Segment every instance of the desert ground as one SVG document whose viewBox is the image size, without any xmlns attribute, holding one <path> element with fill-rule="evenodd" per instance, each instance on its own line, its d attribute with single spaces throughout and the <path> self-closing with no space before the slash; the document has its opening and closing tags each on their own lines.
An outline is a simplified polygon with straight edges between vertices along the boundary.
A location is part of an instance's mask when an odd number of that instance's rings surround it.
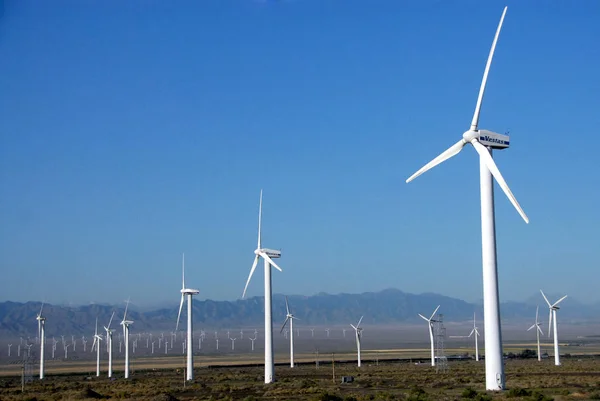
<svg viewBox="0 0 600 401">
<path fill-rule="evenodd" d="M 246 329 L 243 338 L 239 330 L 230 329 L 230 337 L 237 337 L 234 350 L 224 330 L 217 331 L 221 342 L 217 352 L 214 331 L 207 331 L 201 350 L 196 343 L 194 366 L 195 380 L 191 383 L 184 383 L 185 358 L 180 343 L 165 353 L 163 349 L 152 354 L 143 336 L 139 339 L 136 353 L 131 355 L 131 379 L 123 380 L 123 354 L 118 352 L 118 344 L 114 344 L 113 380 L 106 378 L 107 358 L 105 344 L 101 349 L 101 377 L 95 377 L 95 352 L 90 352 L 90 342 L 84 354 L 80 343 L 66 360 L 60 343 L 54 360 L 46 349 L 46 379 L 39 381 L 38 345 L 31 346 L 33 381 L 22 386 L 21 378 L 23 358 L 16 357 L 15 345 L 19 342 L 18 338 L 0 340 L 0 400 L 46 400 L 103 398 L 140 400 L 153 399 L 176 400 L 230 399 L 331 400 L 404 399 L 408 400 L 501 399 L 561 400 L 600 399 L 600 327 L 592 325 L 561 325 L 561 366 L 554 366 L 553 345 L 550 339 L 543 337 L 542 352 L 550 354 L 540 362 L 535 359 L 506 359 L 507 391 L 493 394 L 484 392 L 484 361 L 474 362 L 474 338 L 450 338 L 469 334 L 469 324 L 446 325 L 445 354 L 450 358 L 447 371 L 431 367 L 428 359 L 429 347 L 426 326 L 382 326 L 365 329 L 363 340 L 362 367 L 357 368 L 354 332 L 347 330 L 345 338 L 341 327 L 331 327 L 328 338 L 324 327 L 315 328 L 313 337 L 309 329 L 301 328 L 295 339 L 296 367 L 289 368 L 289 342 L 283 334 L 275 334 L 276 383 L 263 385 L 263 337 L 259 331 L 253 352 L 249 338 L 253 338 L 255 329 Z M 504 352 L 517 354 L 526 349 L 536 350 L 535 334 L 521 324 L 503 326 Z M 341 384 L 341 376 L 354 376 L 354 382 Z M 483 335 L 480 339 L 480 355 L 486 354 Z M 13 344 L 12 355 L 9 359 L 6 351 L 7 342 Z"/>
</svg>

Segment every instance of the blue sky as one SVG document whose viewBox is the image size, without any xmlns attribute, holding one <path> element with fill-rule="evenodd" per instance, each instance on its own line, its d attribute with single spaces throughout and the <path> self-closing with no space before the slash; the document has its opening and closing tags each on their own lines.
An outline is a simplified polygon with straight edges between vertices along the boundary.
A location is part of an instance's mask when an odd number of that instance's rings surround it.
<svg viewBox="0 0 600 401">
<path fill-rule="evenodd" d="M 478 157 L 472 148 L 406 185 L 405 178 L 457 140 L 469 126 L 489 48 L 504 5 L 509 7 L 490 74 L 479 127 L 511 134 L 511 149 L 495 153 L 496 162 L 532 222 L 526 226 L 496 185 L 496 210 L 501 299 L 522 300 L 539 291 L 566 293 L 585 302 L 598 301 L 599 162 L 600 90 L 600 2 L 557 2 L 237 0 L 203 1 L 73 1 L 5 1 L 0 30 L 0 300 L 45 299 L 50 302 L 119 302 L 129 296 L 138 304 L 179 300 L 181 252 L 186 252 L 188 285 L 200 289 L 200 298 L 239 299 L 251 265 L 255 246 L 259 190 L 264 188 L 264 246 L 282 250 L 282 272 L 273 271 L 274 292 L 302 294 L 375 291 L 394 286 L 411 293 L 438 292 L 472 301 L 482 298 Z M 251 296 L 262 294 L 261 270 L 248 289 Z"/>
</svg>

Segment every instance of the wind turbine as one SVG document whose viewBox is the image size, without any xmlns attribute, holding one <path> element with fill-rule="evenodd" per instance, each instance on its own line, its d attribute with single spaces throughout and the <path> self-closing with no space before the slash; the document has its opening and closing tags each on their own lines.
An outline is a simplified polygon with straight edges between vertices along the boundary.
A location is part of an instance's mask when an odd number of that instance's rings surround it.
<svg viewBox="0 0 600 401">
<path fill-rule="evenodd" d="M 539 306 L 537 307 L 536 308 L 536 316 L 535 323 L 526 331 L 529 331 L 535 328 L 536 328 L 537 345 L 537 349 L 538 361 L 541 361 L 541 355 L 540 338 L 540 334 L 544 335 L 543 334 L 543 332 L 540 326 L 540 323 L 538 319 Z"/>
<path fill-rule="evenodd" d="M 187 298 L 187 344 L 190 344 L 187 348 L 187 356 L 186 379 L 189 381 L 193 380 L 194 375 L 193 368 L 193 334 L 192 311 L 192 296 L 199 294 L 199 290 L 186 288 L 185 283 L 185 258 L 183 253 L 182 258 L 182 281 L 181 298 L 175 333 L 177 332 L 185 295 Z"/>
<path fill-rule="evenodd" d="M 93 341 L 92 348 L 96 347 L 97 355 L 97 364 L 96 369 L 97 367 L 96 376 L 99 377 L 100 375 L 100 341 L 102 341 L 102 337 L 98 332 L 98 319 L 96 318 L 95 332 Z"/>
<path fill-rule="evenodd" d="M 293 336 L 294 338 L 293 331 L 293 320 L 297 318 L 290 312 L 289 307 L 287 296 L 285 297 L 286 309 L 286 318 L 282 326 L 280 333 L 282 332 L 289 320 L 290 330 L 290 367 L 293 368 L 294 366 L 294 347 Z"/>
<path fill-rule="evenodd" d="M 437 306 L 437 307 L 431 315 L 430 318 L 426 318 L 426 317 L 420 314 L 419 315 L 421 318 L 428 322 L 428 326 L 429 330 L 431 347 L 431 366 L 435 366 L 435 352 L 434 345 L 433 326 L 433 322 L 436 322 L 433 319 L 436 313 L 440 307 L 440 305 Z"/>
<path fill-rule="evenodd" d="M 557 305 L 567 297 L 567 294 L 561 298 L 553 304 L 550 303 L 545 295 L 542 290 L 540 290 L 549 308 L 549 325 L 548 336 L 550 337 L 551 328 L 553 322 L 554 340 L 554 345 L 555 363 L 556 367 L 560 365 L 560 360 L 558 339 L 557 318 L 556 313 L 558 309 L 560 309 Z"/>
<path fill-rule="evenodd" d="M 362 329 L 360 326 L 360 324 L 363 318 L 363 316 L 362 315 L 356 326 L 350 324 L 351 326 L 355 331 L 356 338 L 357 350 L 358 367 L 361 367 L 361 345 Z"/>
<path fill-rule="evenodd" d="M 486 350 L 485 364 L 486 368 L 486 390 L 503 390 L 505 386 L 505 379 L 503 359 L 499 303 L 495 229 L 493 176 L 523 219 L 528 224 L 529 220 L 514 196 L 492 158 L 492 149 L 502 150 L 509 147 L 509 136 L 478 129 L 480 110 L 485 90 L 487 78 L 498 38 L 507 9 L 505 6 L 494 38 L 485 69 L 471 125 L 460 140 L 423 167 L 406 180 L 407 183 L 437 165 L 459 153 L 466 144 L 470 143 L 478 153 L 480 158 L 481 221 L 482 227 L 482 262 L 483 268 L 484 318 Z"/>
<path fill-rule="evenodd" d="M 134 322 L 126 319 L 127 310 L 130 300 L 128 299 L 126 303 L 126 307 L 124 313 L 123 319 L 120 324 L 123 326 L 124 337 L 125 347 L 125 368 L 124 377 L 125 379 L 129 378 L 129 326 Z"/>
<path fill-rule="evenodd" d="M 476 325 L 476 316 L 474 312 L 473 328 L 468 337 L 470 337 L 474 334 L 475 344 L 475 361 L 479 361 L 478 341 L 478 336 L 480 336 L 478 329 Z"/>
<path fill-rule="evenodd" d="M 265 383 L 272 383 L 275 379 L 274 372 L 273 349 L 273 340 L 272 333 L 273 329 L 272 320 L 272 296 L 271 265 L 280 271 L 282 270 L 272 259 L 281 257 L 281 251 L 262 248 L 261 243 L 262 198 L 262 189 L 260 193 L 259 210 L 258 233 L 258 244 L 256 250 L 254 251 L 255 255 L 254 261 L 243 292 L 242 299 L 244 297 L 252 276 L 257 266 L 259 258 L 263 257 L 264 265 L 265 323 Z"/>
<path fill-rule="evenodd" d="M 108 326 L 104 326 L 105 332 L 106 330 L 106 338 L 108 350 L 108 377 L 111 378 L 112 376 L 112 337 L 113 331 L 110 327 L 115 313 L 114 310 L 109 321 Z"/>
<path fill-rule="evenodd" d="M 39 375 L 40 379 L 44 379 L 44 365 L 45 359 L 44 355 L 45 341 L 45 322 L 46 318 L 42 316 L 42 314 L 44 303 L 42 303 L 40 311 L 36 318 L 38 322 L 38 336 L 40 340 L 40 366 Z M 9 357 L 10 355 L 10 345 L 9 347 Z"/>
</svg>

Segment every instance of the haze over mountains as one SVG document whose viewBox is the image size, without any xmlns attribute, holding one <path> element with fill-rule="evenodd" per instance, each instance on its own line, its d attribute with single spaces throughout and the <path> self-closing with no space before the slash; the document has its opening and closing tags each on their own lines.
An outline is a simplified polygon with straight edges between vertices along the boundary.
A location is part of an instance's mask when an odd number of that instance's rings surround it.
<svg viewBox="0 0 600 401">
<path fill-rule="evenodd" d="M 440 313 L 444 314 L 445 322 L 471 320 L 474 312 L 482 319 L 482 306 L 466 302 L 462 300 L 432 293 L 412 294 L 395 289 L 388 289 L 378 292 L 369 292 L 358 294 L 332 294 L 321 293 L 310 296 L 288 296 L 292 311 L 301 320 L 297 323 L 302 326 L 349 324 L 364 315 L 363 325 L 381 325 L 419 322 L 418 313 L 429 315 L 437 305 L 441 305 Z M 262 297 L 254 297 L 246 300 L 226 301 L 194 300 L 194 318 L 196 330 L 214 328 L 262 327 L 264 320 L 264 302 Z M 80 306 L 62 306 L 45 304 L 44 309 L 47 336 L 58 336 L 62 334 L 87 335 L 93 332 L 96 316 L 101 324 L 107 324 L 111 314 L 115 310 L 114 328 L 119 328 L 118 324 L 123 317 L 124 303 L 119 305 L 106 305 L 96 304 Z M 17 303 L 8 301 L 0 303 L 0 336 L 36 336 L 37 324 L 35 317 L 42 305 L 38 302 Z M 128 315 L 134 322 L 131 332 L 164 331 L 169 332 L 174 330 L 179 305 L 172 306 L 146 311 L 136 310 L 135 306 L 131 306 Z M 534 318 L 536 305 L 540 305 L 540 315 L 545 318 L 548 309 L 541 296 L 532 295 L 527 301 L 501 303 L 502 320 L 530 320 Z M 600 320 L 600 304 L 585 305 L 570 297 L 561 304 L 560 319 L 562 323 Z M 276 323 L 285 319 L 285 303 L 283 295 L 275 294 L 273 298 L 273 318 Z M 558 297 L 553 294 L 548 294 L 550 301 Z"/>
</svg>

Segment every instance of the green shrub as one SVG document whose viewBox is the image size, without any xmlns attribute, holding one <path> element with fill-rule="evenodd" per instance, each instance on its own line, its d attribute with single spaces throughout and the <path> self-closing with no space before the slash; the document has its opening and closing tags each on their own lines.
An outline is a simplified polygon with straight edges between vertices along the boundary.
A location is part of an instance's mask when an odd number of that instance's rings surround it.
<svg viewBox="0 0 600 401">
<path fill-rule="evenodd" d="M 477 395 L 477 391 L 469 387 L 463 390 L 462 394 L 461 394 L 463 398 L 471 399 L 476 397 Z"/>
<path fill-rule="evenodd" d="M 423 389 L 419 387 L 412 388 L 407 399 L 409 401 L 426 401 L 430 400 L 428 395 Z"/>
<path fill-rule="evenodd" d="M 529 396 L 531 395 L 531 391 L 517 387 L 513 388 L 512 388 L 505 394 L 508 398 Z"/>
<path fill-rule="evenodd" d="M 545 395 L 539 391 L 538 390 L 534 390 L 536 391 L 533 391 L 529 400 L 534 401 L 553 401 L 553 398 Z"/>
</svg>

